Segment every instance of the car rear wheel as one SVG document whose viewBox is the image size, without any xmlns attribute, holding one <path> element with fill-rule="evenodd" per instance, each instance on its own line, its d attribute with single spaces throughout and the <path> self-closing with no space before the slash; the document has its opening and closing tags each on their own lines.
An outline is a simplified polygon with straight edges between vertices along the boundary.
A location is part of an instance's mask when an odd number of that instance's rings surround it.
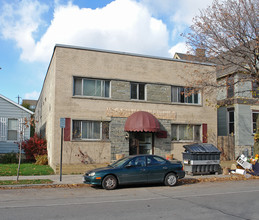
<svg viewBox="0 0 259 220">
<path fill-rule="evenodd" d="M 102 182 L 102 187 L 107 190 L 112 190 L 116 188 L 117 186 L 117 181 L 116 177 L 113 176 L 113 175 L 109 175 L 105 177 Z"/>
<path fill-rule="evenodd" d="M 165 185 L 168 186 L 173 186 L 177 184 L 177 178 L 175 174 L 174 173 L 170 173 L 166 175 L 165 180 Z"/>
</svg>

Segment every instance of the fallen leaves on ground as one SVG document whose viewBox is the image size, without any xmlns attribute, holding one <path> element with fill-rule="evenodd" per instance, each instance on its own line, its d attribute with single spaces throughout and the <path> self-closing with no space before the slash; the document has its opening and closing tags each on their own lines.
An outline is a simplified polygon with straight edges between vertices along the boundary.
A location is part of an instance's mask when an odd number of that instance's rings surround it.
<svg viewBox="0 0 259 220">
<path fill-rule="evenodd" d="M 235 174 L 231 175 L 222 177 L 218 176 L 219 177 L 209 177 L 211 176 L 205 177 L 197 177 L 180 179 L 179 181 L 179 185 L 186 185 L 198 183 L 211 182 L 216 182 L 233 181 L 246 180 L 259 179 L 259 176 L 252 176 L 248 178 L 245 177 L 245 176 L 237 174 Z M 35 185 L 15 186 L 0 186 L 0 190 L 18 189 L 31 188 L 78 188 L 89 187 L 92 185 L 84 184 L 50 184 L 48 185 Z"/>
<path fill-rule="evenodd" d="M 235 175 L 231 175 L 222 177 L 199 177 L 201 178 L 197 177 L 180 179 L 179 182 L 179 184 L 184 185 L 197 183 L 208 182 L 215 182 L 232 181 L 246 180 L 255 179 L 259 179 L 259 176 L 252 176 L 248 178 L 247 179 L 244 175 L 234 174 Z"/>
<path fill-rule="evenodd" d="M 16 189 L 33 188 L 38 188 L 36 189 L 45 188 L 74 188 L 89 187 L 89 185 L 85 184 L 50 184 L 46 185 L 33 185 L 17 186 L 0 186 L 0 190 Z"/>
</svg>

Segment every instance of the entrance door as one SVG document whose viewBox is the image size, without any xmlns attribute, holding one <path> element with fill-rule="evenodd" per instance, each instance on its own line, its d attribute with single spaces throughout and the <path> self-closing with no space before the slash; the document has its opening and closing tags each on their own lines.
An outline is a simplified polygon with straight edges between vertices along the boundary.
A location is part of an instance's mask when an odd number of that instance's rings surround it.
<svg viewBox="0 0 259 220">
<path fill-rule="evenodd" d="M 147 154 L 152 154 L 153 150 L 152 151 L 153 145 L 153 137 L 152 133 L 140 132 L 134 132 L 130 133 L 130 138 L 129 145 L 130 143 L 129 149 L 129 153 L 130 155 Z"/>
</svg>

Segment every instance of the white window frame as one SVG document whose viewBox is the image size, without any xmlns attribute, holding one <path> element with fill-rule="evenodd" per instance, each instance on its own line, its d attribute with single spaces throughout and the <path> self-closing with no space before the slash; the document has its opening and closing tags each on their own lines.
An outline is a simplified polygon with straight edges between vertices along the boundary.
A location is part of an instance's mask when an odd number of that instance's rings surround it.
<svg viewBox="0 0 259 220">
<path fill-rule="evenodd" d="M 93 97 L 110 98 L 111 90 L 111 82 L 110 80 L 100 79 L 85 78 L 81 77 L 74 77 L 73 82 L 73 96 L 77 96 L 92 97 Z M 96 90 L 96 85 L 97 81 L 101 81 L 101 95 L 84 95 L 84 88 L 85 84 L 84 81 L 87 80 L 91 80 L 95 81 L 95 88 Z M 81 80 L 81 89 L 80 94 L 75 94 L 75 81 L 77 80 Z M 108 96 L 106 96 L 105 91 L 105 85 L 108 81 L 109 85 L 109 92 Z"/>
<path fill-rule="evenodd" d="M 202 134 L 202 125 L 200 124 L 171 124 L 171 139 L 172 137 L 171 141 L 176 142 L 197 142 L 198 140 L 199 144 L 201 142 Z M 193 132 L 192 136 L 193 138 L 192 140 L 188 140 L 180 139 L 180 127 L 181 125 L 188 126 L 192 126 Z M 195 140 L 195 126 L 199 126 L 199 139 Z M 176 126 L 176 139 L 173 139 L 172 131 L 172 127 L 175 126 Z"/>
<path fill-rule="evenodd" d="M 196 94 L 198 95 L 198 103 L 196 103 L 194 102 L 195 98 L 195 94 L 193 93 L 190 95 L 188 95 L 186 94 L 188 89 L 195 90 L 195 88 L 187 88 L 180 86 L 171 86 L 171 102 L 174 103 L 184 104 L 195 105 L 201 105 L 201 92 L 199 89 Z M 184 102 L 181 102 L 180 97 L 180 96 L 182 92 L 181 90 L 184 90 Z M 189 104 L 188 100 L 191 96 L 192 100 L 191 104 L 190 102 Z M 173 94 L 173 90 L 176 89 L 176 94 Z M 175 100 L 177 101 L 174 101 Z"/>
<path fill-rule="evenodd" d="M 131 100 L 136 100 L 145 101 L 146 99 L 146 84 L 144 83 L 131 82 L 130 85 L 130 96 Z M 135 85 L 137 85 L 137 98 L 135 99 L 131 97 L 132 95 L 132 87 L 133 83 Z M 139 92 L 139 87 L 140 83 L 142 85 L 144 85 L 144 99 L 140 99 L 139 97 L 140 91 Z"/>
<path fill-rule="evenodd" d="M 17 141 L 18 139 L 18 135 L 19 131 L 18 133 L 19 129 L 19 120 L 15 118 L 8 118 L 7 124 L 8 122 L 7 126 L 8 124 L 7 129 L 7 140 L 10 141 Z M 16 131 L 16 139 L 9 139 L 9 132 L 12 131 Z M 17 129 L 10 129 L 9 126 L 10 128 L 9 123 L 11 121 L 16 121 L 16 126 L 15 124 L 16 128 Z"/>
<path fill-rule="evenodd" d="M 84 120 L 73 120 L 72 125 L 72 140 L 101 140 L 102 138 L 102 122 L 98 121 Z M 100 127 L 99 130 L 100 128 L 99 134 L 99 138 L 95 139 L 97 138 L 86 138 L 82 137 L 83 122 L 90 123 L 92 124 L 97 122 L 100 123 Z M 74 122 L 76 121 L 80 122 L 80 137 L 76 137 L 75 139 L 73 132 L 74 132 Z M 92 126 L 91 136 L 93 136 L 94 132 L 94 126 Z"/>
</svg>

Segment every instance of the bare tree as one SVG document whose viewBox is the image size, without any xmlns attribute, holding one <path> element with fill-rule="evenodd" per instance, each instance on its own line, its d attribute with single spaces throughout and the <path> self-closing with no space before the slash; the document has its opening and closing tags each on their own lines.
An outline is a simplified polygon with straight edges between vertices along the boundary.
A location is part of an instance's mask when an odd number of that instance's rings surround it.
<svg viewBox="0 0 259 220">
<path fill-rule="evenodd" d="M 29 128 L 31 126 L 35 127 L 35 122 L 34 117 L 31 117 L 29 120 L 25 117 L 22 123 L 21 124 L 20 132 L 19 137 L 19 144 L 18 142 L 19 148 L 19 156 L 18 161 L 17 176 L 16 181 L 20 180 L 19 179 L 19 175 L 21 163 L 22 151 L 22 142 L 24 141 L 25 129 Z"/>
<path fill-rule="evenodd" d="M 209 79 L 215 76 L 215 72 L 211 73 L 207 72 L 202 79 L 197 79 L 195 83 L 204 88 L 211 89 L 217 88 L 219 92 L 227 89 L 227 97 L 218 101 L 218 105 L 223 106 L 228 103 L 233 103 L 231 98 L 237 98 L 242 97 L 239 103 L 247 103 L 247 97 L 256 98 L 248 101 L 255 104 L 259 97 L 259 39 L 259 0 L 214 0 L 211 6 L 199 12 L 201 13 L 193 19 L 193 24 L 190 28 L 190 33 L 184 35 L 187 40 L 187 44 L 191 50 L 203 49 L 204 53 L 200 53 L 202 57 L 199 59 L 206 62 L 210 62 L 216 64 L 218 82 L 211 85 Z M 233 90 L 235 84 L 241 89 Z M 257 133 L 259 137 L 259 127 L 257 127 Z M 259 148 L 254 147 L 256 153 Z M 240 92 L 244 94 L 235 94 Z M 256 144 L 259 146 L 259 140 Z M 259 122 L 259 116 L 257 120 Z"/>
<path fill-rule="evenodd" d="M 191 32 L 186 35 L 188 45 L 194 49 L 201 48 L 206 50 L 206 55 L 211 62 L 218 64 L 217 66 L 218 74 L 226 74 L 236 72 L 243 72 L 246 76 L 245 78 L 257 83 L 258 83 L 259 71 L 258 73 L 259 65 L 258 61 L 259 57 L 259 0 L 214 0 L 211 6 L 201 11 L 199 16 L 194 17 L 193 24 L 190 28 Z"/>
</svg>

